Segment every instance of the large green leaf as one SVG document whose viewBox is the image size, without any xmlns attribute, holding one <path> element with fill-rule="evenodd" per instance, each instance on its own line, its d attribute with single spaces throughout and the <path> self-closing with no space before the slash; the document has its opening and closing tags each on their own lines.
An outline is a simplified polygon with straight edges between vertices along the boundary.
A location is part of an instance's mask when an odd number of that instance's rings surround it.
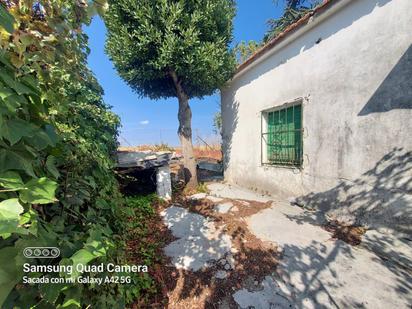
<svg viewBox="0 0 412 309">
<path fill-rule="evenodd" d="M 101 231 L 91 230 L 90 235 L 83 249 L 78 250 L 71 258 L 73 264 L 73 268 L 76 269 L 79 264 L 85 265 L 97 258 L 106 255 L 107 249 L 107 245 L 105 239 L 102 235 Z M 80 274 L 76 271 L 73 271 L 72 276 L 73 278 L 77 278 Z"/>
<path fill-rule="evenodd" d="M 9 141 L 11 145 L 15 144 L 23 137 L 32 137 L 35 133 L 37 129 L 38 132 L 38 127 L 29 122 L 19 119 L 12 119 L 3 122 L 1 133 L 2 136 Z"/>
<path fill-rule="evenodd" d="M 44 177 L 38 179 L 34 179 L 25 184 L 25 189 L 20 191 L 20 198 L 23 202 L 35 204 L 46 204 L 51 203 L 56 201 L 55 192 L 57 187 L 57 183 Z"/>
<path fill-rule="evenodd" d="M 21 271 L 16 266 L 15 262 L 15 258 L 19 251 L 14 247 L 5 247 L 0 250 L 0 308 L 3 307 L 3 304 L 9 294 L 14 287 L 20 280 L 20 275 Z"/>
<path fill-rule="evenodd" d="M 0 26 L 4 28 L 7 32 L 12 33 L 14 29 L 14 27 L 13 25 L 15 21 L 14 17 L 10 14 L 4 6 L 0 3 Z"/>
<path fill-rule="evenodd" d="M 25 187 L 23 181 L 18 173 L 13 171 L 5 171 L 7 172 L 0 173 L 0 186 L 1 186 L 9 190 L 19 190 Z"/>
<path fill-rule="evenodd" d="M 47 157 L 46 162 L 46 167 L 47 169 L 56 179 L 59 178 L 60 174 L 57 168 L 56 167 L 56 157 L 55 157 L 52 155 L 51 155 Z"/>
<path fill-rule="evenodd" d="M 52 141 L 47 133 L 43 130 L 39 129 L 31 137 L 27 137 L 24 139 L 26 143 L 30 145 L 39 151 L 44 149 L 49 146 L 53 146 L 53 141 Z"/>
<path fill-rule="evenodd" d="M 3 99 L 3 100 L 12 95 L 16 93 L 9 88 L 5 87 L 0 82 L 0 98 Z"/>
<path fill-rule="evenodd" d="M 52 146 L 55 146 L 59 140 L 59 138 L 57 134 L 56 133 L 55 128 L 51 125 L 46 125 L 44 128 L 44 129 L 50 140 L 52 144 Z"/>
<path fill-rule="evenodd" d="M 35 177 L 31 161 L 19 154 L 13 151 L 11 151 L 7 149 L 0 149 L 0 172 L 2 172 L 12 170 L 22 170 L 27 174 L 33 177 Z"/>
<path fill-rule="evenodd" d="M 0 79 L 2 79 L 6 85 L 10 87 L 16 91 L 18 95 L 35 93 L 29 87 L 15 79 L 15 78 L 8 73 L 8 71 L 0 71 Z"/>
<path fill-rule="evenodd" d="M 26 86 L 30 88 L 33 92 L 39 96 L 41 95 L 41 92 L 39 87 L 39 83 L 37 79 L 36 79 L 34 75 L 27 75 L 23 77 L 22 76 L 21 80 Z"/>
<path fill-rule="evenodd" d="M 81 298 L 81 286 L 75 286 L 77 287 L 73 287 L 66 291 L 65 292 L 66 297 L 65 298 L 63 303 L 60 307 L 59 305 L 58 308 L 80 308 L 82 307 L 80 302 Z"/>
<path fill-rule="evenodd" d="M 19 223 L 20 219 L 20 215 L 24 210 L 20 204 L 17 198 L 5 200 L 0 203 L 0 234 L 11 233 L 15 232 L 18 228 Z"/>
<path fill-rule="evenodd" d="M 84 249 L 80 249 L 74 254 L 73 255 L 71 258 L 73 262 L 74 269 L 76 269 L 76 266 L 79 264 L 85 265 L 97 257 L 98 256 L 94 254 L 88 250 Z"/>
<path fill-rule="evenodd" d="M 39 287 L 41 293 L 43 298 L 44 299 L 51 304 L 55 303 L 60 293 L 67 285 L 62 283 L 46 283 L 44 284 L 40 284 Z"/>
<path fill-rule="evenodd" d="M 3 100 L 4 106 L 7 110 L 9 115 L 17 115 L 17 113 L 22 105 L 24 105 L 28 103 L 28 102 L 25 97 L 26 96 L 21 96 L 16 94 L 12 94 Z"/>
</svg>

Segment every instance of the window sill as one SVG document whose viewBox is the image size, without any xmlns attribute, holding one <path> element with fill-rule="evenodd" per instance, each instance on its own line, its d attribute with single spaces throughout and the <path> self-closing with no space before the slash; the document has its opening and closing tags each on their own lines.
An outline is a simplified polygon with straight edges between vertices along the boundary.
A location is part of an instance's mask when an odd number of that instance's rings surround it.
<svg viewBox="0 0 412 309">
<path fill-rule="evenodd" d="M 303 165 L 298 166 L 294 165 L 280 164 L 262 163 L 261 162 L 261 167 L 266 168 L 278 168 L 291 170 L 295 170 L 302 171 L 303 169 Z"/>
</svg>

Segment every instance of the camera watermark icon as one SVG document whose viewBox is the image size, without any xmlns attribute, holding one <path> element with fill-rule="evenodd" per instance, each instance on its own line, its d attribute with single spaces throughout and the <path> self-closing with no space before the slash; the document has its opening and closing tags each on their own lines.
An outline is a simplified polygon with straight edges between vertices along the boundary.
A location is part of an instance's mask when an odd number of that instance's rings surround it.
<svg viewBox="0 0 412 309">
<path fill-rule="evenodd" d="M 23 251 L 23 255 L 27 258 L 56 258 L 60 256 L 60 250 L 56 247 L 26 247 Z"/>
</svg>

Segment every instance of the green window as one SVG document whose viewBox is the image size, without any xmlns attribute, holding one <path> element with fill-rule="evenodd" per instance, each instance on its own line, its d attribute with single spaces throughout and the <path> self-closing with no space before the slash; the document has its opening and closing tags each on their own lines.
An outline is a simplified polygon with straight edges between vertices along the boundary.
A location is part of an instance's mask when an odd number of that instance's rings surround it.
<svg viewBox="0 0 412 309">
<path fill-rule="evenodd" d="M 303 158 L 302 141 L 302 105 L 298 104 L 280 110 L 272 111 L 267 113 L 267 132 L 265 138 L 267 153 L 267 163 L 270 164 L 280 165 L 301 166 Z"/>
</svg>

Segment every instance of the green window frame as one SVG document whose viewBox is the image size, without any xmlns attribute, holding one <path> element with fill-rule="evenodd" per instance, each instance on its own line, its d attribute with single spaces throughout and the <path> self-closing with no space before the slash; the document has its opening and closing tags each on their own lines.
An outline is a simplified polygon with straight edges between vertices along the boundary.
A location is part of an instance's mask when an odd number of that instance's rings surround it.
<svg viewBox="0 0 412 309">
<path fill-rule="evenodd" d="M 303 139 L 302 116 L 302 104 L 298 103 L 290 106 L 275 110 L 266 112 L 266 123 L 267 125 L 266 132 L 262 134 L 262 139 L 266 147 L 266 159 L 264 163 L 271 165 L 292 166 L 298 167 L 302 166 L 303 160 Z"/>
</svg>

